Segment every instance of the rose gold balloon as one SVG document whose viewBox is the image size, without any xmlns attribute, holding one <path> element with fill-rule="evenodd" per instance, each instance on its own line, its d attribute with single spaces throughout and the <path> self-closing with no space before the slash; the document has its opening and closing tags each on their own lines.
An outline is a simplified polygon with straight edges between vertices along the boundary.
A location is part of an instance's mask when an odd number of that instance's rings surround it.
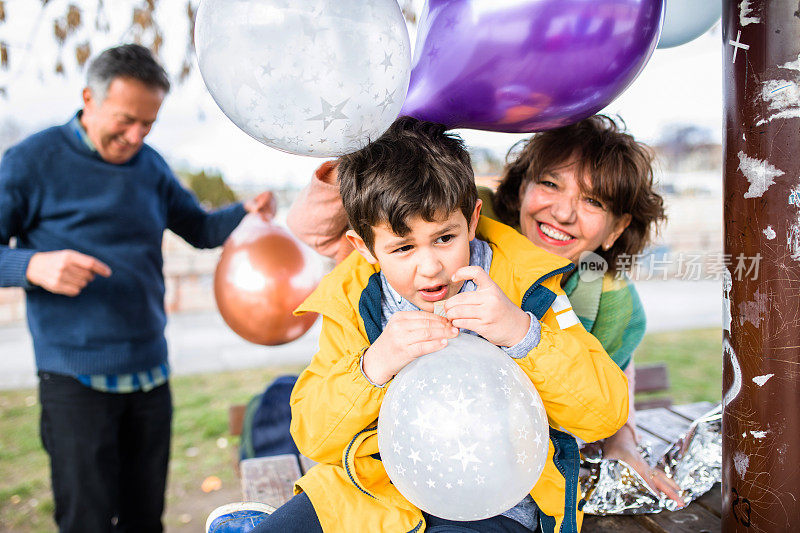
<svg viewBox="0 0 800 533">
<path fill-rule="evenodd" d="M 221 315 L 231 329 L 245 339 L 256 344 L 275 345 L 290 342 L 305 333 L 316 320 L 317 314 L 307 313 L 298 317 L 291 314 L 317 286 L 322 276 L 322 264 L 314 252 L 301 243 L 287 231 L 274 224 L 265 222 L 259 216 L 247 215 L 225 243 L 215 274 L 214 289 L 217 305 Z"/>
</svg>

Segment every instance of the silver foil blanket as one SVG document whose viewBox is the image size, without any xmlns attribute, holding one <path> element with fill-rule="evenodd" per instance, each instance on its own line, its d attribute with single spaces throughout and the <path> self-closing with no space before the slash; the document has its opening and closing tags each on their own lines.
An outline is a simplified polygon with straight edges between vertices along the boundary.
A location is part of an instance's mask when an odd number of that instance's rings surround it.
<svg viewBox="0 0 800 533">
<path fill-rule="evenodd" d="M 580 479 L 585 505 L 583 509 L 586 513 L 599 515 L 656 513 L 665 510 L 676 511 L 679 507 L 675 502 L 653 491 L 639 474 L 625 462 L 611 459 L 603 459 L 599 445 L 593 443 L 584 447 Z M 649 464 L 662 471 L 682 488 L 681 496 L 687 504 L 704 494 L 717 482 L 721 481 L 721 450 L 722 446 L 721 429 L 721 405 L 692 423 L 686 432 L 672 444 L 661 457 L 654 457 L 649 447 L 641 447 L 640 451 Z"/>
</svg>

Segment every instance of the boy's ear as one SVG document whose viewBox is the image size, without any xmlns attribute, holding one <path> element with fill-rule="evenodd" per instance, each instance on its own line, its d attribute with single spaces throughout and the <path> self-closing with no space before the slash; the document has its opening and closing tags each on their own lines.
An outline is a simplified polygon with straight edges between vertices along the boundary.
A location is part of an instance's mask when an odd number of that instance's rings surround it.
<svg viewBox="0 0 800 533">
<path fill-rule="evenodd" d="M 476 231 L 480 215 L 482 204 L 482 200 L 478 199 L 477 201 L 471 217 L 469 221 L 469 240 L 473 240 L 476 235 Z"/>
<path fill-rule="evenodd" d="M 365 259 L 365 260 L 371 264 L 377 264 L 378 262 L 374 255 L 372 254 L 362 238 L 353 230 L 348 230 L 345 234 L 346 238 L 351 244 Z"/>
</svg>

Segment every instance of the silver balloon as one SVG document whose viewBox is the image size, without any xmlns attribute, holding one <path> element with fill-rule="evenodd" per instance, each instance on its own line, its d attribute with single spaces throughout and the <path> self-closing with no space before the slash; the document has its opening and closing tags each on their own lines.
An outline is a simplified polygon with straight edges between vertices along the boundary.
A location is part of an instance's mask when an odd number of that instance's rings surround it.
<svg viewBox="0 0 800 533">
<path fill-rule="evenodd" d="M 408 33 L 400 8 L 394 0 L 203 0 L 196 16 L 195 38 L 199 67 L 207 88 L 224 113 L 242 130 L 266 145 L 295 154 L 328 157 L 355 151 L 384 132 L 398 115 L 406 96 L 410 73 L 410 46 Z"/>
<path fill-rule="evenodd" d="M 722 2 L 718 0 L 665 0 L 665 8 L 664 21 L 657 48 L 661 49 L 673 47 L 687 43 L 708 31 L 721 17 Z"/>
<path fill-rule="evenodd" d="M 499 348 L 479 337 L 462 333 L 441 350 L 419 358 L 401 370 L 390 384 L 380 410 L 378 425 L 378 440 L 382 460 L 391 481 L 410 502 L 432 515 L 456 521 L 477 520 L 498 515 L 515 506 L 530 492 L 542 472 L 547 456 L 549 438 L 547 417 L 541 400 L 530 380 L 513 360 Z"/>
</svg>

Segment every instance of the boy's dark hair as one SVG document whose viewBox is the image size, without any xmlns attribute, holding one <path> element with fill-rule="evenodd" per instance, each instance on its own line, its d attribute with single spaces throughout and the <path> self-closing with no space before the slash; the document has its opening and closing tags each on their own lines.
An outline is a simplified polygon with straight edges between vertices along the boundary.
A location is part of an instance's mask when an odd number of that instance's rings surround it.
<svg viewBox="0 0 800 533">
<path fill-rule="evenodd" d="M 170 91 L 170 81 L 165 71 L 154 58 L 149 49 L 137 44 L 126 44 L 105 50 L 92 60 L 87 71 L 87 84 L 97 99 L 101 101 L 105 99 L 107 90 L 111 82 L 116 78 L 129 78 L 137 80 L 149 87 L 161 89 L 166 93 Z"/>
<path fill-rule="evenodd" d="M 478 198 L 469 155 L 460 136 L 447 133 L 444 125 L 421 121 L 410 117 L 399 117 L 382 136 L 359 151 L 341 157 L 338 166 L 338 180 L 344 208 L 351 228 L 363 239 L 369 250 L 374 252 L 374 233 L 372 228 L 382 223 L 388 224 L 395 235 L 404 236 L 410 231 L 407 221 L 418 216 L 430 222 L 446 217 L 459 208 L 469 222 Z"/>
<path fill-rule="evenodd" d="M 579 181 L 583 193 L 598 199 L 617 217 L 630 213 L 632 220 L 610 249 L 597 251 L 608 263 L 610 272 L 616 270 L 618 257 L 624 254 L 633 256 L 641 252 L 657 230 L 657 224 L 666 219 L 662 197 L 654 190 L 653 169 L 653 152 L 645 145 L 638 142 L 629 134 L 612 119 L 603 115 L 595 115 L 571 125 L 539 133 L 514 145 L 509 152 L 503 177 L 494 197 L 493 207 L 499 219 L 508 225 L 519 226 L 521 187 L 531 181 L 540 181 L 548 172 L 574 161 L 578 164 L 578 175 L 589 177 L 587 185 Z"/>
</svg>

